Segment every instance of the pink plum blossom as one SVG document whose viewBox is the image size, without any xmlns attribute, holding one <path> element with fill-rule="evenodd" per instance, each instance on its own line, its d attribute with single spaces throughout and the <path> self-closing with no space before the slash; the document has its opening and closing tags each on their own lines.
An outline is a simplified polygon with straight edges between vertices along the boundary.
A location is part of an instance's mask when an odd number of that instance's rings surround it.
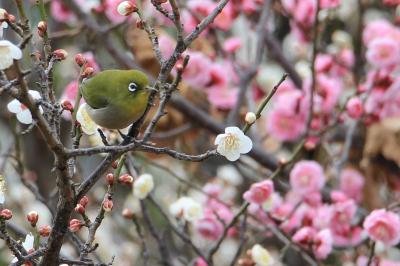
<svg viewBox="0 0 400 266">
<path fill-rule="evenodd" d="M 326 178 L 321 165 L 315 161 L 308 161 L 304 160 L 296 163 L 294 167 L 290 173 L 290 183 L 293 190 L 300 194 L 305 195 L 312 192 L 318 191 L 322 188 L 325 183 Z"/>
<path fill-rule="evenodd" d="M 373 40 L 368 44 L 367 48 L 366 57 L 369 63 L 375 67 L 382 68 L 391 67 L 396 64 L 400 61 L 400 45 L 398 41 L 392 38 L 382 37 L 384 38 L 378 38 Z"/>
<path fill-rule="evenodd" d="M 310 227 L 303 227 L 297 231 L 293 236 L 292 239 L 294 242 L 304 246 L 307 247 L 311 244 L 313 243 L 314 238 L 316 234 L 316 230 L 314 228 Z"/>
<path fill-rule="evenodd" d="M 223 49 L 227 52 L 232 53 L 236 51 L 241 48 L 242 44 L 241 39 L 237 37 L 233 37 L 228 39 L 223 43 Z"/>
<path fill-rule="evenodd" d="M 378 209 L 371 212 L 365 219 L 363 225 L 364 229 L 367 231 L 368 235 L 371 239 L 376 241 L 380 241 L 387 245 L 392 246 L 397 244 L 400 240 L 400 220 L 399 215 L 393 212 L 382 209 Z"/>
<path fill-rule="evenodd" d="M 347 113 L 351 118 L 356 119 L 360 118 L 364 112 L 363 104 L 361 99 L 358 97 L 353 97 L 348 101 L 346 105 L 346 109 Z"/>
<path fill-rule="evenodd" d="M 342 0 L 320 0 L 321 9 L 322 8 L 334 8 L 338 7 L 341 3 Z"/>
<path fill-rule="evenodd" d="M 64 23 L 71 23 L 76 21 L 76 18 L 72 11 L 70 11 L 66 5 L 60 0 L 52 0 L 50 6 L 50 11 L 52 15 L 52 19 L 53 17 L 56 21 Z"/>
<path fill-rule="evenodd" d="M 278 108 L 270 111 L 267 116 L 267 130 L 269 134 L 273 137 L 281 141 L 293 141 L 297 139 L 305 132 L 306 128 L 306 116 L 302 114 L 295 114 L 289 113 L 284 110 Z"/>
<path fill-rule="evenodd" d="M 205 87 L 211 80 L 210 70 L 212 65 L 211 60 L 207 56 L 200 52 L 190 52 L 186 53 L 190 56 L 190 64 L 186 68 L 183 74 L 183 80 L 189 85 L 195 88 L 201 89 Z"/>
<path fill-rule="evenodd" d="M 168 35 L 166 34 L 160 34 L 159 39 L 158 37 L 160 50 L 164 58 L 168 58 L 172 55 L 176 45 L 175 41 Z"/>
<path fill-rule="evenodd" d="M 390 35 L 395 29 L 393 25 L 391 25 L 387 20 L 381 19 L 377 19 L 379 20 L 374 20 L 367 24 L 363 32 L 363 38 L 364 44 L 368 44 L 373 40 L 377 38 L 381 38 L 381 37 Z"/>
<path fill-rule="evenodd" d="M 247 201 L 251 203 L 258 204 L 262 204 L 269 199 L 269 198 L 274 191 L 274 186 L 272 181 L 270 180 L 264 180 L 266 181 L 259 182 L 252 185 L 249 190 L 244 193 L 243 198 Z"/>
<path fill-rule="evenodd" d="M 361 173 L 354 169 L 344 169 L 341 174 L 340 177 L 340 190 L 344 192 L 348 197 L 353 199 L 357 202 L 359 202 L 362 198 L 362 191 L 365 183 L 363 175 Z"/>
<path fill-rule="evenodd" d="M 314 238 L 313 251 L 314 255 L 319 259 L 326 259 L 329 254 L 331 253 L 333 244 L 333 239 L 331 231 L 328 229 L 323 229 L 316 234 Z"/>
<path fill-rule="evenodd" d="M 234 107 L 237 101 L 238 95 L 238 89 L 236 88 L 218 87 L 214 86 L 212 87 L 206 91 L 208 98 L 209 102 L 214 106 L 219 109 L 226 110 L 228 110 Z"/>
<path fill-rule="evenodd" d="M 215 218 L 209 217 L 205 217 L 205 218 L 198 220 L 197 220 L 195 225 L 196 229 L 203 238 L 211 240 L 215 240 L 219 238 L 222 235 L 224 228 L 223 224 L 214 217 Z"/>
</svg>

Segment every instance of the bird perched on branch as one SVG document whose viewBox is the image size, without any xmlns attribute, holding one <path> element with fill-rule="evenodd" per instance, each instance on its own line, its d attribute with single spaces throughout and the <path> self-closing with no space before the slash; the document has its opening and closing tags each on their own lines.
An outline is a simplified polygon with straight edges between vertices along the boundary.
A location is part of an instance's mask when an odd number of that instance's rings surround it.
<svg viewBox="0 0 400 266">
<path fill-rule="evenodd" d="M 99 73 L 93 77 L 82 82 L 81 93 L 87 104 L 86 107 L 87 112 L 94 122 L 100 126 L 110 129 L 120 129 L 125 128 L 139 119 L 145 111 L 147 106 L 151 88 L 148 87 L 149 82 L 147 77 L 143 72 L 136 70 L 107 70 Z"/>
</svg>

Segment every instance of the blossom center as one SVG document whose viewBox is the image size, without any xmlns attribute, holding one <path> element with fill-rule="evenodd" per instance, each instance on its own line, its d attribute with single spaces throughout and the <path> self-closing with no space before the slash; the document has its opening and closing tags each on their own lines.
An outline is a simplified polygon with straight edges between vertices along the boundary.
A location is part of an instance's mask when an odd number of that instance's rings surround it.
<svg viewBox="0 0 400 266">
<path fill-rule="evenodd" d="M 236 135 L 232 134 L 233 133 L 228 133 L 225 138 L 224 141 L 225 148 L 229 150 L 234 150 L 238 148 L 240 143 L 240 142 Z"/>
<path fill-rule="evenodd" d="M 309 179 L 310 179 L 308 175 L 302 175 L 300 178 L 300 184 L 304 185 L 308 185 L 309 181 Z"/>
</svg>

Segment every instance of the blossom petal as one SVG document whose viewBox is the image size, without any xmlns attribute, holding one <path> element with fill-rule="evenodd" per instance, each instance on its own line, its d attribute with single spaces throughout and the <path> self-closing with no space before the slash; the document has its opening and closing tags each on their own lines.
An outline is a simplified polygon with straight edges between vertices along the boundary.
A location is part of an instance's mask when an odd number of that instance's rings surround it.
<svg viewBox="0 0 400 266">
<path fill-rule="evenodd" d="M 41 99 L 41 96 L 39 92 L 35 90 L 29 90 L 28 92 L 33 99 Z"/>
<path fill-rule="evenodd" d="M 238 152 L 227 152 L 223 155 L 225 156 L 227 160 L 231 161 L 235 161 L 239 159 L 240 157 L 240 153 Z"/>
<path fill-rule="evenodd" d="M 224 137 L 225 137 L 225 134 L 221 134 L 217 135 L 217 136 L 214 142 L 215 145 L 219 145 Z"/>
<path fill-rule="evenodd" d="M 22 111 L 21 104 L 17 99 L 16 99 L 12 100 L 12 101 L 8 103 L 7 108 L 10 112 L 14 113 L 18 113 Z"/>
<path fill-rule="evenodd" d="M 252 140 L 247 136 L 245 135 L 243 135 L 240 140 L 240 145 L 239 150 L 241 154 L 245 154 L 251 151 L 251 150 L 253 146 Z"/>
<path fill-rule="evenodd" d="M 17 116 L 18 121 L 24 124 L 31 124 L 33 121 L 31 113 L 28 109 L 26 109 L 22 111 L 18 113 L 17 113 L 16 117 Z"/>
<path fill-rule="evenodd" d="M 34 235 L 33 237 L 32 233 L 28 233 L 30 234 L 27 234 L 25 240 L 22 244 L 22 245 L 26 251 L 28 251 L 33 248 L 34 242 Z"/>
<path fill-rule="evenodd" d="M 11 54 L 12 58 L 18 60 L 22 58 L 22 53 L 21 49 L 13 44 L 10 46 L 11 52 Z"/>
<path fill-rule="evenodd" d="M 236 135 L 239 137 L 243 135 L 244 135 L 243 131 L 237 127 L 229 127 L 225 128 L 225 134 L 230 134 L 228 133 Z"/>
</svg>

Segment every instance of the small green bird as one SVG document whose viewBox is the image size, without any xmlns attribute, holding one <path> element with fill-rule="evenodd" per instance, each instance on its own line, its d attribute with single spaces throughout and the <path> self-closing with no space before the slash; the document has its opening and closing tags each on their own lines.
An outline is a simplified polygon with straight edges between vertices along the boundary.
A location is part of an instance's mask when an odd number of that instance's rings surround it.
<svg viewBox="0 0 400 266">
<path fill-rule="evenodd" d="M 94 122 L 100 126 L 110 129 L 120 129 L 125 128 L 137 120 L 143 115 L 148 103 L 148 98 L 150 93 L 148 77 L 142 72 L 137 70 L 107 70 L 99 73 L 93 77 L 82 82 L 81 93 L 87 104 L 86 110 Z"/>
</svg>

